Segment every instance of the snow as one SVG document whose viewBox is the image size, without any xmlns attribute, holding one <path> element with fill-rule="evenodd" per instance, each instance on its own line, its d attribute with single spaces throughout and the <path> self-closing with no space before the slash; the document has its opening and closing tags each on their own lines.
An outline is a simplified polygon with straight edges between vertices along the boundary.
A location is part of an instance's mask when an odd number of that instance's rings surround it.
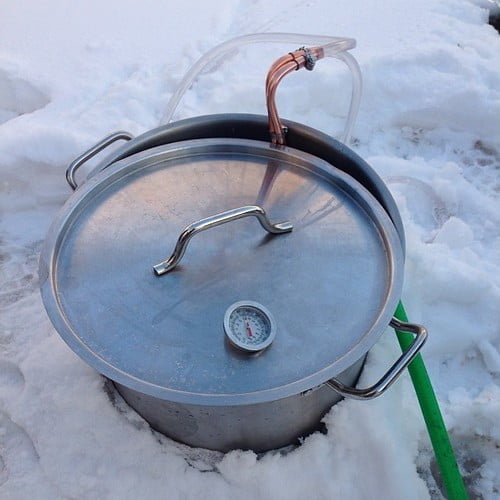
<svg viewBox="0 0 500 500">
<path fill-rule="evenodd" d="M 234 451 L 227 454 L 187 448 L 151 431 L 147 424 L 122 401 L 109 384 L 65 345 L 48 320 L 38 291 L 37 264 L 40 247 L 52 219 L 71 193 L 63 176 L 68 163 L 105 135 L 120 128 L 138 134 L 157 126 L 169 98 L 187 69 L 206 51 L 229 38 L 253 32 L 272 31 L 325 34 L 357 38 L 358 45 L 354 52 L 364 76 L 363 96 L 352 147 L 374 167 L 390 187 L 404 220 L 407 239 L 404 300 L 411 319 L 425 325 L 431 334 L 423 353 L 470 493 L 476 498 L 497 499 L 500 491 L 500 209 L 500 44 L 498 34 L 487 23 L 489 2 L 481 0 L 368 1 L 363 2 L 316 0 L 292 2 L 265 1 L 173 2 L 120 0 L 73 2 L 20 0 L 3 4 L 0 19 L 0 272 L 0 497 L 5 499 L 186 498 L 376 498 L 404 499 L 442 498 L 435 462 L 410 381 L 406 375 L 381 398 L 367 402 L 345 400 L 333 407 L 324 420 L 328 432 L 312 434 L 300 447 L 257 455 L 250 451 Z M 256 46 L 241 50 L 202 75 L 182 101 L 175 118 L 218 112 L 264 112 L 263 83 L 266 70 L 275 57 L 296 47 Z M 279 102 L 281 114 L 336 136 L 341 133 L 349 98 L 349 73 L 340 63 L 330 60 L 319 63 L 312 74 L 296 74 L 280 88 Z M 359 385 L 367 385 L 377 378 L 399 353 L 393 334 L 388 331 L 371 352 Z"/>
</svg>

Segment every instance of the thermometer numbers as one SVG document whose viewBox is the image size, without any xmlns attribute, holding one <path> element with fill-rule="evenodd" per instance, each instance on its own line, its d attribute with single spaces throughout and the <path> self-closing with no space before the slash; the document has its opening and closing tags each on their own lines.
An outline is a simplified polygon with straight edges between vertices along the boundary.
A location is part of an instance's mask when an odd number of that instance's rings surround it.
<svg viewBox="0 0 500 500">
<path fill-rule="evenodd" d="M 224 320 L 224 326 L 225 332 L 232 344 L 241 349 L 251 352 L 261 351 L 270 345 L 274 338 L 275 330 L 274 321 L 269 312 L 261 305 L 254 302 L 245 301 L 233 304 L 226 312 Z"/>
<path fill-rule="evenodd" d="M 270 331 L 270 323 L 267 318 L 254 308 L 246 306 L 243 306 L 231 313 L 229 320 L 229 325 L 232 332 L 236 336 L 242 341 L 249 344 L 258 344 L 267 339 Z"/>
</svg>

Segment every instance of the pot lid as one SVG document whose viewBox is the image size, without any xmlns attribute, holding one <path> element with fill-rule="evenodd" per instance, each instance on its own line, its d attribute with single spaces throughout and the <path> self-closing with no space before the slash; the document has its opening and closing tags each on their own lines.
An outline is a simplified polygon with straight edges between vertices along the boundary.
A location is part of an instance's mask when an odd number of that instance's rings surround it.
<svg viewBox="0 0 500 500">
<path fill-rule="evenodd" d="M 245 404 L 279 399 L 315 387 L 349 367 L 368 351 L 389 323 L 402 290 L 403 254 L 397 232 L 383 208 L 361 184 L 322 160 L 301 151 L 245 139 L 200 139 L 156 147 L 118 161 L 86 182 L 66 203 L 47 236 L 40 263 L 40 279 L 44 304 L 60 335 L 81 358 L 110 378 L 133 389 L 163 399 L 194 404 Z M 229 307 L 240 301 L 261 304 L 272 316 L 276 331 L 272 344 L 255 354 L 236 348 L 225 336 L 224 318 Z M 172 271 L 157 277 L 151 267 L 169 257 L 185 227 L 213 215 L 248 206 L 261 206 L 272 222 L 290 221 L 293 231 L 271 236 L 252 218 L 238 219 L 203 232 L 191 239 L 181 262 Z"/>
</svg>

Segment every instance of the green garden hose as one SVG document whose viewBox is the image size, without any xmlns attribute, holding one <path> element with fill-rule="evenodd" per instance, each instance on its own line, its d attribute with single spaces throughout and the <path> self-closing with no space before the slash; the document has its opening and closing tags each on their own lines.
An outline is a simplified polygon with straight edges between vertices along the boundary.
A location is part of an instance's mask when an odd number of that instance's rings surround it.
<svg viewBox="0 0 500 500">
<path fill-rule="evenodd" d="M 419 353 L 409 365 L 408 368 L 427 428 L 441 474 L 444 486 L 449 500 L 466 500 L 468 496 L 460 473 L 457 464 L 451 444 L 431 382 L 421 355 Z M 402 350 L 406 350 L 413 341 L 413 334 L 395 330 Z M 401 321 L 409 322 L 403 305 L 400 301 L 394 316 Z"/>
</svg>

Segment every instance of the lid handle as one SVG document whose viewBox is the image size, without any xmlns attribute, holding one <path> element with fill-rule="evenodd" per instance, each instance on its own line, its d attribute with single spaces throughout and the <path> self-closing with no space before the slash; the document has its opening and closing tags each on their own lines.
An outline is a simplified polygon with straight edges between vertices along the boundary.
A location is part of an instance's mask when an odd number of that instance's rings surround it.
<svg viewBox="0 0 500 500">
<path fill-rule="evenodd" d="M 170 257 L 160 263 L 153 266 L 153 269 L 157 277 L 167 273 L 177 266 L 184 254 L 188 243 L 195 234 L 219 225 L 249 216 L 256 216 L 262 227 L 270 233 L 275 234 L 280 234 L 292 231 L 293 225 L 289 221 L 277 223 L 270 222 L 263 208 L 259 206 L 244 206 L 242 207 L 230 210 L 202 219 L 187 226 L 181 233 L 178 239 L 175 247 Z"/>
</svg>

